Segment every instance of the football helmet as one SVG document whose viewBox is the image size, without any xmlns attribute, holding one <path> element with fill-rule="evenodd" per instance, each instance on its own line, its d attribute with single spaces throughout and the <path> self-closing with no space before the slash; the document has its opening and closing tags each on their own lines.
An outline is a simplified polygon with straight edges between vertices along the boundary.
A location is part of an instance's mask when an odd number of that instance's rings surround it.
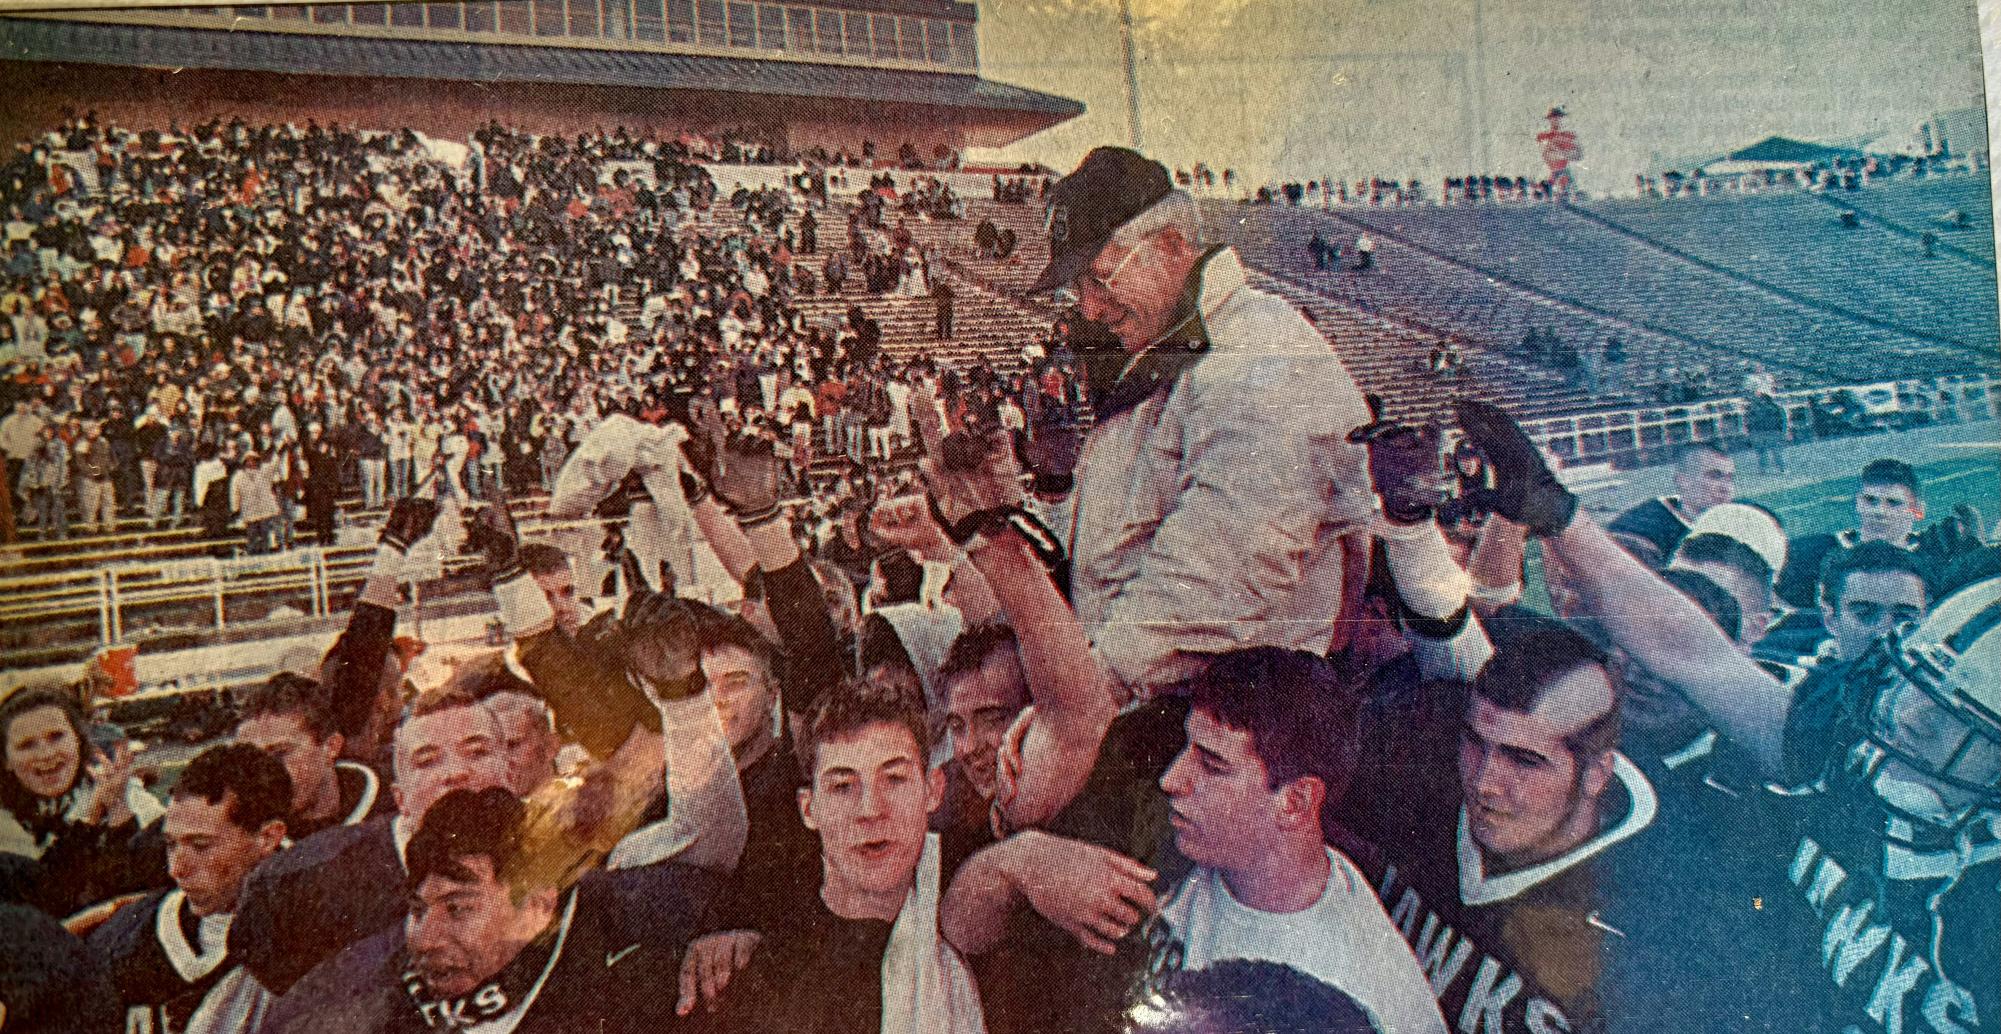
<svg viewBox="0 0 2001 1034">
<path fill-rule="evenodd" d="M 1977 816 L 2001 814 L 2001 576 L 1972 584 L 1944 600 L 1923 620 L 1886 634 L 1848 674 L 1845 699 L 1846 721 L 1859 736 L 1848 756 L 1848 771 L 1863 781 L 1895 816 L 1936 829 L 1956 831 Z"/>
</svg>

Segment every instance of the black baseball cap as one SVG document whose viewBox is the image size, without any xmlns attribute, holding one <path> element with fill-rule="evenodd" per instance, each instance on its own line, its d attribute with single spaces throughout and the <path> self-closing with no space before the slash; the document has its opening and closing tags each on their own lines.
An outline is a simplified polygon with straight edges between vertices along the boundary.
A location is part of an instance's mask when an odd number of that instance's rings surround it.
<svg viewBox="0 0 2001 1034">
<path fill-rule="evenodd" d="M 1027 293 L 1039 294 L 1071 282 L 1090 265 L 1117 229 L 1168 195 L 1174 189 L 1166 167 L 1127 148 L 1101 147 L 1092 150 L 1075 170 L 1051 186 L 1047 200 L 1046 226 L 1050 236 L 1050 261 Z"/>
</svg>

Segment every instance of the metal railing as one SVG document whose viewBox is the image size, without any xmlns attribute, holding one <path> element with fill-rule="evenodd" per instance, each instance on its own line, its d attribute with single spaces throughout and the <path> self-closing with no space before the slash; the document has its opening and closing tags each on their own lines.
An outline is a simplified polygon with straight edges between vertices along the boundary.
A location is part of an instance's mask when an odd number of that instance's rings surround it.
<svg viewBox="0 0 2001 1034">
<path fill-rule="evenodd" d="M 1673 405 L 1661 405 L 1523 421 L 1525 429 L 1566 465 L 1601 463 L 1630 468 L 1668 460 L 1684 445 L 1705 440 L 1739 447 L 1748 435 L 1744 421 L 1749 399 L 1732 398 Z M 1848 391 L 1864 404 L 1863 415 L 1889 422 L 1902 418 L 1968 421 L 1996 419 L 2001 374 L 1971 374 L 1873 384 L 1834 386 L 1779 392 L 1775 397 L 1785 412 L 1788 441 L 1802 441 L 1801 428 L 1811 428 L 1813 400 Z M 1895 398 L 1870 400 L 1889 391 Z"/>
<path fill-rule="evenodd" d="M 373 540 L 358 544 L 299 548 L 278 554 L 224 557 L 144 557 L 144 551 L 126 552 L 131 559 L 82 569 L 40 571 L 0 576 L 0 626 L 16 628 L 67 620 L 94 624 L 98 646 L 125 642 L 133 628 L 154 625 L 176 632 L 222 631 L 235 622 L 266 619 L 280 605 L 297 610 L 301 618 L 324 618 L 334 614 L 334 601 L 364 581 L 375 552 Z M 1745 435 L 1746 399 L 1724 399 L 1674 406 L 1657 406 L 1526 421 L 1525 428 L 1569 468 L 1604 465 L 1626 468 L 1670 458 L 1678 447 L 1697 440 L 1740 444 Z M 1978 374 L 1895 383 L 1896 402 L 1878 403 L 1878 416 L 1920 414 L 1939 420 L 1948 405 L 1954 420 L 1995 420 L 2001 395 L 2001 374 Z M 1847 389 L 1860 397 L 1891 390 L 1886 383 L 1785 392 L 1778 397 L 1787 414 L 1789 431 L 1808 422 L 1811 400 Z M 587 519 L 572 522 L 524 521 L 523 533 L 534 539 L 571 530 L 601 530 L 607 521 Z M 480 563 L 478 556 L 442 556 L 426 577 L 457 575 Z"/>
</svg>

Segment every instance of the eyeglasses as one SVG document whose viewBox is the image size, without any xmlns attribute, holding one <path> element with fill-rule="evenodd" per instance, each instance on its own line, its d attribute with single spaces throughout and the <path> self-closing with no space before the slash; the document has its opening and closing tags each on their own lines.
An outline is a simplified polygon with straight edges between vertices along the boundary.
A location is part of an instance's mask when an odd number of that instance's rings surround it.
<svg viewBox="0 0 2001 1034">
<path fill-rule="evenodd" d="M 1113 284 L 1132 260 L 1144 250 L 1144 241 L 1129 250 L 1123 258 L 1118 262 L 1110 273 L 1101 276 L 1088 267 L 1073 283 L 1073 291 L 1081 297 L 1083 286 L 1088 284 L 1102 294 L 1111 294 Z"/>
</svg>

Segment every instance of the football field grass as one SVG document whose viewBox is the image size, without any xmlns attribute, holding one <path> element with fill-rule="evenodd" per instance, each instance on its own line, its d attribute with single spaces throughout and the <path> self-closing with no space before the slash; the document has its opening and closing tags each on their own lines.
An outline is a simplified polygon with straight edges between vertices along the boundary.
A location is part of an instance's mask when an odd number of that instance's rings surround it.
<svg viewBox="0 0 2001 1034">
<path fill-rule="evenodd" d="M 1921 455 L 1896 457 L 1912 462 L 1923 492 L 1926 513 L 1918 528 L 1922 529 L 1960 504 L 1969 503 L 1980 512 L 1983 533 L 1992 534 L 2001 512 L 2001 449 L 1992 442 L 1969 442 L 1961 446 L 1930 443 L 1915 445 L 1912 451 Z M 1857 438 L 1855 473 L 1831 476 L 1768 491 L 1745 493 L 1741 498 L 1767 507 L 1779 515 L 1789 538 L 1843 530 L 1856 526 L 1853 499 L 1859 485 L 1859 465 L 1884 453 L 1875 442 Z M 1547 595 L 1541 580 L 1540 543 L 1532 543 L 1527 560 L 1524 604 L 1538 611 L 1548 613 Z M 1740 485 L 1750 454 L 1739 454 Z M 1836 456 L 1816 457 L 1823 467 Z"/>
</svg>

